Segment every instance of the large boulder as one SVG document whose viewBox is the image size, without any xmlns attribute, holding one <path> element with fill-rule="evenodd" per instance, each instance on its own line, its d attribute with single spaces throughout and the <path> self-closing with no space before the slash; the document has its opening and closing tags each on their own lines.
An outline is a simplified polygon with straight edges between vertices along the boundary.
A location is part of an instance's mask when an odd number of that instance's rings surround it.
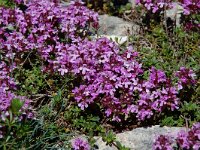
<svg viewBox="0 0 200 150">
<path fill-rule="evenodd" d="M 132 150 L 152 150 L 153 143 L 155 138 L 159 135 L 161 134 L 165 135 L 168 134 L 172 136 L 173 138 L 177 137 L 177 133 L 181 130 L 185 129 L 184 128 L 174 127 L 166 127 L 152 126 L 154 127 L 142 128 L 138 128 L 131 130 L 133 131 L 128 131 L 121 133 L 117 134 L 116 137 L 119 142 L 121 142 L 121 144 L 131 149 Z M 96 145 L 98 146 L 99 150 L 117 150 L 116 147 L 107 146 L 104 142 L 103 142 L 101 137 L 95 137 L 97 140 Z"/>
</svg>

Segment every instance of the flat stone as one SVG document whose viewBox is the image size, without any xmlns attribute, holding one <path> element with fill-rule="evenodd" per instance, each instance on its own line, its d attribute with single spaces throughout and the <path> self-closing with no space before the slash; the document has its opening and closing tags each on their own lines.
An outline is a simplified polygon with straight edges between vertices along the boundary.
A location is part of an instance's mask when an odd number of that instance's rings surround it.
<svg viewBox="0 0 200 150">
<path fill-rule="evenodd" d="M 185 129 L 184 128 L 174 127 L 166 127 L 152 126 L 154 127 L 142 128 L 138 128 L 131 130 L 133 131 L 128 131 L 121 133 L 117 134 L 116 137 L 119 142 L 132 150 L 152 150 L 153 143 L 156 137 L 161 134 L 166 135 L 172 135 L 173 138 L 177 137 L 177 133 L 181 130 Z M 112 146 L 109 146 L 104 143 L 100 137 L 95 137 L 97 140 L 96 145 L 98 146 L 99 150 L 117 150 L 116 147 Z"/>
</svg>

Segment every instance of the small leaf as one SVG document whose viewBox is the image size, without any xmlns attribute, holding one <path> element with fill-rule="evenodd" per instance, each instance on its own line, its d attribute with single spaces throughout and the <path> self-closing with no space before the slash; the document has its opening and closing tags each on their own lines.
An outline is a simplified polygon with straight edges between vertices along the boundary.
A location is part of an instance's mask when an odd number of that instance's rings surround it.
<svg viewBox="0 0 200 150">
<path fill-rule="evenodd" d="M 22 107 L 24 103 L 21 101 L 19 100 L 21 99 L 13 99 L 11 103 L 11 112 L 12 110 L 13 114 L 17 114 Z"/>
</svg>

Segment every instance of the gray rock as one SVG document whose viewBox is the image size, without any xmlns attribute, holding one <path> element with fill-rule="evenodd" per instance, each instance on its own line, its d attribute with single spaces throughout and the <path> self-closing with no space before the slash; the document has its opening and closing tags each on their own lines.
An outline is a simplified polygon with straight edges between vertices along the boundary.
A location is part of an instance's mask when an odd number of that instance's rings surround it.
<svg viewBox="0 0 200 150">
<path fill-rule="evenodd" d="M 180 26 L 180 23 L 181 15 L 183 12 L 183 7 L 178 3 L 174 3 L 174 7 L 173 8 L 166 11 L 166 16 L 170 18 L 175 21 L 176 21 L 176 26 Z"/>
<path fill-rule="evenodd" d="M 100 36 L 94 35 L 96 36 L 92 36 L 90 37 L 94 40 L 100 38 L 105 37 L 112 41 L 117 42 L 115 43 L 121 45 L 126 43 L 128 40 L 128 36 L 123 36 L 109 35 L 98 35 Z"/>
<path fill-rule="evenodd" d="M 135 24 L 134 23 L 125 21 L 121 18 L 113 16 L 105 15 L 100 15 L 99 18 L 100 29 L 99 30 L 99 35 L 109 35 L 122 36 L 126 36 L 130 34 L 135 34 L 136 32 L 139 28 L 140 27 Z"/>
<path fill-rule="evenodd" d="M 68 6 L 70 4 L 70 0 L 61 0 L 61 5 L 64 6 Z"/>
<path fill-rule="evenodd" d="M 129 0 L 129 3 L 132 3 L 132 7 L 133 9 L 136 5 L 136 0 Z"/>
<path fill-rule="evenodd" d="M 175 138 L 180 130 L 182 130 L 185 128 L 171 127 L 166 127 L 152 126 L 154 127 L 143 128 L 139 128 L 131 130 L 133 131 L 128 131 L 121 133 L 117 134 L 117 140 L 123 144 L 125 146 L 131 149 L 132 150 L 151 150 L 154 140 L 158 135 L 162 134 L 167 135 L 165 134 L 171 135 Z M 95 137 L 97 140 L 96 144 L 99 148 L 99 150 L 118 150 L 114 147 L 111 147 L 106 145 L 102 140 L 100 137 Z"/>
</svg>

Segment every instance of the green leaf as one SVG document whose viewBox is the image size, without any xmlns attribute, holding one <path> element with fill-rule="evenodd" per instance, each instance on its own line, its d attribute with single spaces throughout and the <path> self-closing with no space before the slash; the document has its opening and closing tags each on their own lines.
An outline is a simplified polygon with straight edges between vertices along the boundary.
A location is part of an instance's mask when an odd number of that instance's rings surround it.
<svg viewBox="0 0 200 150">
<path fill-rule="evenodd" d="M 168 126 L 173 126 L 177 123 L 176 122 L 173 117 L 174 116 L 169 116 L 171 117 L 166 117 L 162 120 L 161 125 L 163 126 L 167 125 Z"/>
<path fill-rule="evenodd" d="M 105 135 L 102 136 L 103 141 L 107 143 L 106 144 L 110 145 L 111 144 L 116 140 L 116 136 L 112 131 L 108 131 Z"/>
<path fill-rule="evenodd" d="M 18 114 L 20 109 L 21 109 L 24 103 L 25 102 L 20 101 L 20 99 L 13 99 L 11 103 L 11 110 L 13 114 Z"/>
<path fill-rule="evenodd" d="M 124 146 L 118 141 L 116 141 L 117 148 L 120 150 L 129 150 L 131 149 Z"/>
</svg>

